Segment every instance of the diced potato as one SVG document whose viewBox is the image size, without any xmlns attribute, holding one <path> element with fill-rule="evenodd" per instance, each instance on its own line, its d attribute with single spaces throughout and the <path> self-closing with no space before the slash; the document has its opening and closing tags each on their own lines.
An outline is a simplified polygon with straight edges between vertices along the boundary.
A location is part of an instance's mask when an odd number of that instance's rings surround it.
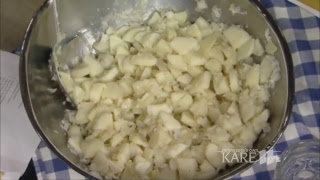
<svg viewBox="0 0 320 180">
<path fill-rule="evenodd" d="M 166 153 L 167 153 L 167 157 L 171 159 L 171 158 L 175 158 L 176 157 L 185 150 L 188 146 L 184 144 L 173 144 L 175 145 L 171 145 Z"/>
<path fill-rule="evenodd" d="M 157 89 L 159 86 L 159 84 L 158 84 L 156 79 L 144 79 L 146 80 L 137 81 L 132 84 L 133 92 L 134 90 L 134 95 L 137 97 L 141 97 L 147 92 L 152 89 L 156 87 Z"/>
<path fill-rule="evenodd" d="M 190 74 L 186 73 L 182 75 L 177 78 L 177 80 L 181 85 L 185 86 L 191 82 L 192 80 L 192 76 Z"/>
<path fill-rule="evenodd" d="M 213 86 L 216 94 L 219 95 L 229 92 L 230 92 L 230 88 L 229 87 L 227 78 L 221 73 L 216 73 L 218 74 L 213 75 Z"/>
<path fill-rule="evenodd" d="M 109 54 L 99 54 L 98 58 L 100 61 L 100 62 L 105 69 L 109 69 L 114 62 L 114 56 Z"/>
<path fill-rule="evenodd" d="M 140 77 L 140 80 L 142 80 L 150 78 L 150 77 L 152 74 L 152 69 L 150 67 L 146 67 L 146 69 L 145 67 Z"/>
<path fill-rule="evenodd" d="M 248 72 L 247 75 L 246 82 L 245 80 L 245 85 L 250 88 L 255 88 L 259 86 L 260 72 L 260 68 L 257 64 L 257 66 L 251 67 Z"/>
<path fill-rule="evenodd" d="M 115 56 L 117 57 L 122 56 L 127 56 L 131 55 L 129 50 L 127 46 L 119 46 L 116 50 Z"/>
<path fill-rule="evenodd" d="M 132 84 L 130 81 L 129 79 L 129 81 L 125 80 L 121 80 L 120 82 L 119 80 L 119 85 L 121 89 L 123 97 L 127 97 L 131 95 L 133 93 Z"/>
<path fill-rule="evenodd" d="M 186 89 L 192 94 L 204 91 L 205 90 L 209 89 L 211 81 L 211 79 L 212 75 L 207 71 L 204 71 L 204 72 L 195 77 L 192 81 L 189 87 L 188 85 Z"/>
<path fill-rule="evenodd" d="M 201 99 L 196 101 L 191 105 L 190 110 L 193 114 L 195 116 L 207 116 L 208 112 L 208 107 L 206 99 Z"/>
<path fill-rule="evenodd" d="M 68 133 L 68 137 L 75 136 L 80 136 L 81 137 L 82 136 L 80 127 L 76 125 L 71 125 L 68 130 L 67 135 Z"/>
<path fill-rule="evenodd" d="M 152 166 L 151 162 L 139 155 L 140 156 L 136 156 L 134 160 L 135 166 L 135 170 L 138 174 L 143 175 L 147 175 L 150 171 L 152 167 L 150 166 Z"/>
<path fill-rule="evenodd" d="M 170 72 L 166 71 L 162 72 L 160 72 L 155 75 L 156 77 L 157 82 L 161 85 L 171 85 L 175 82 L 173 77 Z"/>
<path fill-rule="evenodd" d="M 113 135 L 110 141 L 110 143 L 111 147 L 115 147 L 116 146 L 122 142 L 124 138 L 124 135 L 120 133 L 117 133 Z"/>
<path fill-rule="evenodd" d="M 171 29 L 167 29 L 165 33 L 166 39 L 167 41 L 171 41 L 175 38 L 177 37 L 177 32 L 175 30 Z"/>
<path fill-rule="evenodd" d="M 101 52 L 107 52 L 109 49 L 109 43 L 108 45 L 109 36 L 106 34 L 104 34 L 100 37 L 102 38 L 98 41 L 100 42 L 96 42 L 93 44 L 93 48 L 98 51 Z"/>
<path fill-rule="evenodd" d="M 108 169 L 108 160 L 107 156 L 103 153 L 101 152 L 97 152 L 97 153 L 92 160 L 92 164 L 91 162 L 89 169 L 100 173 L 102 174 L 105 174 L 105 169 Z"/>
<path fill-rule="evenodd" d="M 173 19 L 167 19 L 166 22 L 166 28 L 169 29 L 178 29 L 179 27 L 179 22 L 177 20 Z"/>
<path fill-rule="evenodd" d="M 121 175 L 121 179 L 126 180 L 130 180 L 137 179 L 135 180 L 141 179 L 134 169 L 134 165 L 133 162 L 128 162 L 127 161 L 126 166 L 122 174 Z"/>
<path fill-rule="evenodd" d="M 158 23 L 161 19 L 161 17 L 159 13 L 158 12 L 154 12 L 150 19 L 149 18 L 148 24 L 149 26 L 153 26 Z"/>
<path fill-rule="evenodd" d="M 170 180 L 176 180 L 177 178 L 177 171 L 175 170 L 173 170 L 169 168 L 161 168 L 161 171 L 156 173 L 152 176 L 153 179 Z"/>
<path fill-rule="evenodd" d="M 137 133 L 136 133 L 134 134 L 133 134 L 129 136 L 129 139 L 131 142 L 144 147 L 148 147 L 148 143 L 146 139 L 144 137 Z"/>
<path fill-rule="evenodd" d="M 105 84 L 101 83 L 94 83 L 91 88 L 90 93 L 90 101 L 95 102 L 93 103 L 97 103 L 101 98 L 103 92 L 105 88 Z"/>
<path fill-rule="evenodd" d="M 172 114 L 165 112 L 160 112 L 159 114 L 159 118 L 162 123 L 163 123 L 164 127 L 168 130 L 176 130 L 181 128 L 181 124 L 172 116 Z"/>
<path fill-rule="evenodd" d="M 105 31 L 105 34 L 109 35 L 114 34 L 116 30 L 115 29 L 111 27 L 107 27 Z"/>
<path fill-rule="evenodd" d="M 192 127 L 192 128 L 196 128 L 200 126 L 199 125 L 194 118 L 194 116 L 189 112 L 187 111 L 182 113 L 180 121 L 186 125 Z"/>
<path fill-rule="evenodd" d="M 210 127 L 206 130 L 206 134 L 211 142 L 215 143 L 222 142 L 227 142 L 231 139 L 231 135 L 224 129 L 222 127 L 216 126 L 212 126 L 214 127 Z"/>
<path fill-rule="evenodd" d="M 106 83 L 101 95 L 102 100 L 103 99 L 108 98 L 113 99 L 117 99 L 122 98 L 124 94 L 123 93 L 122 89 L 117 83 L 113 82 L 108 82 L 110 83 Z"/>
<path fill-rule="evenodd" d="M 82 82 L 80 86 L 81 86 L 81 87 L 85 92 L 85 96 L 83 97 L 83 101 L 89 101 L 90 99 L 90 93 L 91 87 L 93 83 L 92 81 L 88 80 L 83 82 Z"/>
<path fill-rule="evenodd" d="M 204 37 L 205 37 L 212 33 L 213 31 L 210 25 L 203 17 L 199 17 L 196 21 L 195 23 L 199 28 L 201 32 L 203 38 Z M 201 0 L 200 1 L 196 1 L 199 2 L 203 0 Z"/>
<path fill-rule="evenodd" d="M 252 39 L 250 39 L 241 46 L 238 50 L 238 59 L 241 60 L 246 59 L 250 57 L 254 51 L 255 44 L 255 40 L 251 38 Z"/>
<path fill-rule="evenodd" d="M 106 112 L 101 114 L 95 119 L 94 120 L 94 124 L 92 128 L 94 129 L 92 130 L 100 130 L 113 129 L 113 117 L 111 113 L 108 113 Z"/>
<path fill-rule="evenodd" d="M 180 32 L 181 35 L 183 36 L 197 38 L 195 39 L 200 40 L 202 39 L 202 35 L 200 30 L 198 26 L 195 24 L 191 24 L 193 25 L 190 25 L 181 29 Z"/>
<path fill-rule="evenodd" d="M 226 58 L 227 60 L 231 60 L 235 62 L 236 64 L 237 58 L 237 53 L 235 49 L 228 45 L 224 45 L 226 44 L 222 45 L 221 44 L 220 49 Z"/>
<path fill-rule="evenodd" d="M 268 41 L 265 47 L 267 53 L 272 55 L 276 52 L 278 48 L 277 47 L 272 41 Z"/>
<path fill-rule="evenodd" d="M 247 96 L 247 97 L 243 95 L 239 95 L 241 96 L 239 102 L 240 108 L 239 108 L 241 116 L 243 121 L 246 122 L 250 119 L 255 115 L 255 111 L 256 107 L 254 99 Z"/>
<path fill-rule="evenodd" d="M 80 136 L 72 136 L 68 138 L 68 144 L 72 149 L 73 150 L 78 154 L 81 154 L 82 152 L 82 148 L 80 146 L 82 139 L 82 137 Z"/>
<path fill-rule="evenodd" d="M 195 51 L 199 49 L 200 47 L 198 42 L 195 38 L 185 37 L 177 37 L 173 39 L 170 44 L 173 49 L 173 50 L 182 55 L 195 50 Z"/>
<path fill-rule="evenodd" d="M 207 61 L 204 66 L 207 70 L 211 72 L 211 74 L 220 73 L 222 72 L 222 64 L 217 60 L 214 59 Z"/>
<path fill-rule="evenodd" d="M 226 130 L 230 131 L 228 132 L 233 132 L 234 129 L 239 127 L 242 126 L 242 122 L 240 116 L 237 105 L 233 102 L 228 108 L 227 111 L 228 115 L 219 116 L 219 118 L 217 122 L 217 124 Z"/>
<path fill-rule="evenodd" d="M 99 136 L 99 138 L 102 142 L 106 142 L 108 140 L 114 135 L 115 131 L 112 129 L 109 129 L 105 130 L 102 132 L 101 133 Z"/>
<path fill-rule="evenodd" d="M 215 122 L 219 117 L 221 113 L 218 107 L 213 106 L 209 106 L 208 111 L 208 116 L 211 122 Z"/>
<path fill-rule="evenodd" d="M 200 52 L 205 55 L 206 54 L 210 53 L 209 51 L 211 50 L 216 43 L 217 39 L 221 36 L 221 34 L 217 32 L 215 33 L 214 33 L 206 37 L 200 41 Z"/>
<path fill-rule="evenodd" d="M 157 33 L 149 33 L 145 35 L 140 42 L 141 42 L 141 43 L 144 47 L 146 49 L 152 49 L 155 44 L 159 42 L 160 38 L 160 35 Z"/>
<path fill-rule="evenodd" d="M 263 59 L 260 66 L 260 83 L 265 84 L 269 82 L 270 82 L 270 78 L 272 73 L 276 68 L 279 65 L 276 62 L 275 58 L 272 56 L 266 55 Z"/>
<path fill-rule="evenodd" d="M 110 51 L 114 56 L 116 53 L 118 48 L 121 47 L 126 47 L 124 48 L 128 49 L 128 46 L 125 41 L 122 40 L 122 39 L 115 35 L 111 35 L 109 39 L 110 47 Z"/>
<path fill-rule="evenodd" d="M 73 79 L 76 84 L 80 84 L 86 81 L 90 80 L 90 78 L 86 77 L 81 77 L 79 78 L 75 78 Z M 81 88 L 82 88 L 82 87 L 81 86 Z"/>
<path fill-rule="evenodd" d="M 86 76 L 90 74 L 91 72 L 91 70 L 88 64 L 86 63 L 82 63 L 78 65 L 71 70 L 71 76 L 74 78 L 78 78 Z M 61 77 L 61 73 L 60 71 L 60 75 Z"/>
<path fill-rule="evenodd" d="M 100 62 L 99 62 L 95 59 L 89 56 L 85 56 L 83 60 L 85 64 L 86 63 L 89 66 L 90 70 L 90 75 L 91 77 L 95 77 L 101 74 L 104 70 L 104 68 Z"/>
<path fill-rule="evenodd" d="M 79 86 L 75 86 L 72 92 L 72 97 L 75 102 L 76 103 L 78 104 L 82 102 L 83 100 L 85 95 L 85 91 L 80 87 Z"/>
<path fill-rule="evenodd" d="M 221 115 L 217 121 L 216 124 L 226 130 L 231 134 L 236 134 L 241 130 L 240 128 L 242 125 L 241 119 L 239 115 L 239 114 L 228 115 L 224 114 L 226 115 Z"/>
<path fill-rule="evenodd" d="M 225 58 L 224 55 L 221 50 L 217 47 L 213 47 L 207 54 L 203 54 L 208 57 L 206 58 L 211 58 L 217 60 L 221 63 L 224 62 Z"/>
<path fill-rule="evenodd" d="M 137 106 L 140 107 L 144 108 L 151 104 L 155 101 L 155 96 L 149 93 L 146 93 L 143 97 L 138 100 Z"/>
<path fill-rule="evenodd" d="M 123 26 L 122 26 L 114 32 L 114 36 L 115 35 L 119 37 L 121 37 L 127 32 L 129 32 L 127 31 L 131 28 L 130 27 L 129 25 L 125 25 Z"/>
<path fill-rule="evenodd" d="M 264 53 L 264 49 L 262 45 L 261 44 L 260 40 L 259 39 L 255 39 L 254 43 L 254 47 L 253 54 L 257 56 L 262 56 Z"/>
<path fill-rule="evenodd" d="M 167 58 L 169 63 L 172 67 L 182 71 L 183 73 L 183 71 L 187 71 L 188 69 L 188 67 L 185 61 L 183 56 L 179 55 L 168 55 Z"/>
<path fill-rule="evenodd" d="M 146 147 L 143 152 L 143 157 L 147 159 L 148 160 L 152 160 L 152 159 L 154 155 L 155 150 L 154 152 L 154 150 L 147 147 Z"/>
<path fill-rule="evenodd" d="M 189 53 L 184 56 L 187 61 L 187 63 L 191 66 L 195 66 L 204 65 L 207 61 L 207 60 L 202 54 L 195 52 L 191 52 Z"/>
<path fill-rule="evenodd" d="M 220 149 L 217 145 L 210 143 L 209 143 L 206 148 L 205 153 L 206 158 L 209 163 L 215 168 L 218 170 L 223 169 L 225 165 L 224 166 L 222 154 L 220 151 L 219 153 Z"/>
<path fill-rule="evenodd" d="M 172 112 L 173 110 L 174 109 L 167 104 L 165 103 L 161 104 L 150 105 L 147 107 L 147 111 L 148 115 L 152 116 L 150 117 L 155 117 L 161 112 L 173 113 Z"/>
<path fill-rule="evenodd" d="M 143 153 L 142 149 L 138 145 L 134 143 L 130 143 L 130 158 L 133 158 L 139 155 L 142 155 Z"/>
<path fill-rule="evenodd" d="M 177 113 L 185 111 L 189 109 L 193 102 L 193 98 L 192 97 L 189 93 L 182 91 L 178 92 L 173 92 L 170 96 L 171 103 L 173 107 L 173 112 L 175 112 Z"/>
<path fill-rule="evenodd" d="M 175 171 L 176 169 L 177 171 L 178 166 L 176 160 L 177 159 L 170 159 L 169 162 L 169 167 L 170 169 Z"/>
<path fill-rule="evenodd" d="M 244 145 L 249 146 L 249 147 L 254 143 L 257 138 L 257 135 L 252 126 L 245 126 L 241 131 L 237 137 L 242 140 L 243 143 L 244 141 Z"/>
<path fill-rule="evenodd" d="M 135 77 L 141 77 L 142 74 L 145 67 L 141 66 L 137 67 L 137 68 L 134 74 L 132 75 Z"/>
<path fill-rule="evenodd" d="M 233 25 L 230 26 L 230 27 L 223 31 L 223 33 L 226 38 L 234 49 L 238 49 L 239 48 L 246 42 L 250 39 L 250 35 L 243 29 L 237 26 Z"/>
<path fill-rule="evenodd" d="M 174 13 L 173 18 L 178 21 L 179 25 L 181 25 L 185 24 L 186 20 L 187 20 L 187 16 L 188 16 L 186 11 L 180 11 L 182 12 L 178 12 Z"/>
<path fill-rule="evenodd" d="M 170 65 L 168 65 L 168 67 L 170 71 L 170 72 L 174 78 L 176 78 L 180 76 L 181 74 L 182 76 L 182 71 L 178 70 L 179 69 L 174 68 Z M 189 72 L 189 68 L 188 66 L 188 70 Z"/>
<path fill-rule="evenodd" d="M 119 75 L 119 71 L 117 67 L 115 67 L 111 68 L 109 71 L 105 71 L 99 78 L 100 81 L 104 82 L 108 82 L 112 81 Z"/>
<path fill-rule="evenodd" d="M 143 39 L 144 39 L 147 34 L 149 34 L 149 32 L 147 31 L 140 31 L 142 32 L 138 32 L 135 36 L 134 38 L 135 40 L 136 41 L 141 43 Z"/>
<path fill-rule="evenodd" d="M 251 120 L 255 133 L 259 134 L 263 128 L 264 128 L 266 124 L 268 119 L 269 119 L 270 113 L 268 109 L 265 109 L 264 111 L 255 117 Z"/>
<path fill-rule="evenodd" d="M 139 54 L 132 56 L 132 60 L 131 58 L 132 63 L 140 66 L 152 66 L 156 65 L 157 61 L 157 58 L 155 57 L 150 53 L 141 53 L 143 54 Z"/>
<path fill-rule="evenodd" d="M 94 103 L 88 102 L 83 102 L 78 105 L 78 110 L 76 114 L 76 124 L 82 125 L 83 124 L 87 123 L 89 121 L 87 117 L 88 112 L 94 107 Z"/>
<path fill-rule="evenodd" d="M 137 68 L 136 64 L 135 66 L 131 60 L 131 57 L 122 57 L 124 58 L 120 58 L 116 59 L 118 60 L 118 67 L 120 72 L 124 74 L 128 74 L 132 75 L 136 70 Z"/>
<path fill-rule="evenodd" d="M 82 154 L 83 158 L 89 159 L 94 157 L 99 151 L 104 152 L 105 150 L 105 148 L 103 142 L 97 139 L 93 139 L 91 140 L 86 140 L 82 141 L 80 147 L 81 145 Z"/>
<path fill-rule="evenodd" d="M 59 71 L 59 75 L 61 79 L 61 81 L 65 89 L 68 93 L 72 92 L 74 88 L 74 82 L 70 75 L 71 74 L 69 74 L 65 72 Z"/>
<path fill-rule="evenodd" d="M 158 153 L 154 155 L 154 161 L 155 167 L 163 168 L 166 167 L 166 160 L 163 154 L 162 153 Z"/>
<path fill-rule="evenodd" d="M 270 93 L 268 87 L 266 86 L 260 86 L 259 88 L 251 89 L 251 90 L 250 94 L 254 94 L 250 96 L 255 97 L 256 97 L 258 101 L 262 102 L 266 102 L 268 101 L 270 97 Z"/>
<path fill-rule="evenodd" d="M 196 66 L 188 65 L 188 71 L 187 71 L 191 76 L 195 77 L 201 74 L 202 72 L 203 74 L 204 69 L 200 66 Z"/>
<path fill-rule="evenodd" d="M 172 53 L 172 49 L 169 43 L 166 41 L 162 39 L 160 39 L 160 40 L 154 47 L 154 51 L 157 55 L 161 57 L 165 57 L 167 55 Z"/>
<path fill-rule="evenodd" d="M 120 131 L 126 126 L 128 126 L 128 121 L 124 120 L 117 120 L 115 121 L 113 126 L 114 126 L 115 131 Z"/>
<path fill-rule="evenodd" d="M 238 78 L 238 72 L 234 69 L 233 69 L 229 71 L 229 76 L 230 88 L 232 92 L 239 92 L 241 89 L 240 82 Z"/>
<path fill-rule="evenodd" d="M 213 179 L 213 177 L 217 174 L 217 170 L 206 160 L 205 160 L 201 163 L 200 167 L 200 171 L 196 173 L 196 179 L 202 180 L 209 179 Z"/>
<path fill-rule="evenodd" d="M 198 117 L 196 120 L 198 124 L 202 126 L 204 128 L 208 127 L 209 125 L 210 127 L 210 123 L 207 117 Z"/>
<path fill-rule="evenodd" d="M 160 128 L 156 130 L 154 130 L 156 131 L 152 133 L 150 137 L 149 142 L 148 142 L 150 147 L 154 149 L 160 147 L 162 147 L 169 144 L 172 140 L 172 138 L 169 133 L 164 130 Z"/>
<path fill-rule="evenodd" d="M 134 43 L 134 38 L 137 34 L 138 33 L 142 31 L 144 31 L 147 29 L 144 27 L 135 27 L 131 29 L 124 34 L 122 38 L 124 41 L 132 43 L 133 41 Z"/>
<path fill-rule="evenodd" d="M 179 176 L 180 180 L 186 180 L 190 179 L 190 180 L 194 179 L 195 174 L 198 167 L 197 163 L 195 159 L 187 158 L 177 158 L 176 160 L 178 168 Z"/>
</svg>

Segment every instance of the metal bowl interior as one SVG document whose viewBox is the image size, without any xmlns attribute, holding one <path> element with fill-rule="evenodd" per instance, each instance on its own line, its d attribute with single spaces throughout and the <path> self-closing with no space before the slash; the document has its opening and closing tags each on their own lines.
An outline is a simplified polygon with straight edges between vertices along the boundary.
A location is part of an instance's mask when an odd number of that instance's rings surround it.
<svg viewBox="0 0 320 180">
<path fill-rule="evenodd" d="M 195 11 L 196 1 L 176 0 L 151 0 L 147 1 L 131 0 L 97 0 L 93 1 L 79 0 L 62 1 L 59 12 L 64 14 L 69 18 L 60 19 L 64 32 L 67 36 L 73 34 L 82 29 L 88 29 L 97 32 L 107 25 L 116 27 L 134 21 L 147 19 L 153 11 L 162 10 L 187 11 L 191 21 L 195 20 L 197 17 L 202 16 L 208 20 L 212 20 L 211 9 L 214 5 L 222 9 L 222 14 L 221 21 L 228 24 L 239 24 L 246 28 L 247 31 L 255 37 L 265 40 L 265 31 L 268 27 L 273 41 L 279 48 L 275 55 L 279 61 L 281 70 L 281 79 L 277 84 L 272 94 L 268 107 L 270 109 L 271 115 L 269 122 L 271 126 L 271 131 L 265 136 L 258 139 L 254 145 L 253 149 L 263 150 L 267 151 L 273 147 L 283 132 L 288 122 L 289 116 L 291 111 L 294 88 L 293 69 L 291 57 L 287 44 L 276 24 L 265 8 L 257 0 L 226 0 L 222 1 L 216 0 L 212 0 L 207 2 L 209 8 L 201 12 Z M 35 129 L 48 146 L 54 152 L 71 167 L 81 174 L 90 178 L 94 177 L 80 161 L 78 157 L 70 152 L 67 146 L 67 138 L 60 125 L 62 119 L 66 108 L 63 104 L 65 97 L 61 91 L 52 94 L 47 91 L 48 88 L 55 88 L 59 86 L 52 82 L 50 73 L 48 67 L 48 61 L 53 48 L 57 40 L 52 1 L 48 0 L 42 6 L 31 21 L 26 34 L 23 45 L 23 51 L 21 55 L 20 70 L 20 82 L 23 101 L 29 118 Z M 226 178 L 243 171 L 252 165 L 252 163 L 241 163 L 228 168 L 218 174 L 218 179 Z M 228 7 L 233 3 L 248 13 L 247 15 L 231 14 Z M 115 16 L 120 13 L 126 13 L 131 15 L 123 18 L 119 21 L 115 21 Z"/>
</svg>

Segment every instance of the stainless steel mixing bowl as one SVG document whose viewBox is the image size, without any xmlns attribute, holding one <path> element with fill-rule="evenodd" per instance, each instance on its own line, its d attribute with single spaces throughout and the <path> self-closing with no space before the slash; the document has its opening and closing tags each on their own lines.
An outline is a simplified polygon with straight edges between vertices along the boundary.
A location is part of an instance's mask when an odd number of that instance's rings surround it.
<svg viewBox="0 0 320 180">
<path fill-rule="evenodd" d="M 58 7 L 60 13 L 64 13 L 64 19 L 60 19 L 60 24 L 65 34 L 70 36 L 83 29 L 87 29 L 97 32 L 108 23 L 111 26 L 119 26 L 138 19 L 146 19 L 154 10 L 172 10 L 176 11 L 187 10 L 191 21 L 196 19 L 200 15 L 211 21 L 211 8 L 215 5 L 222 9 L 222 14 L 221 21 L 232 24 L 238 24 L 243 26 L 255 37 L 264 39 L 266 28 L 269 28 L 271 36 L 274 42 L 279 48 L 275 55 L 280 62 L 281 74 L 281 79 L 277 84 L 273 92 L 268 106 L 271 112 L 271 116 L 269 120 L 271 127 L 271 131 L 265 136 L 258 139 L 252 148 L 268 151 L 273 147 L 286 128 L 292 107 L 292 103 L 294 91 L 294 83 L 292 59 L 286 42 L 280 31 L 271 16 L 263 6 L 256 0 L 206 0 L 209 8 L 201 12 L 195 11 L 196 1 L 190 0 L 99 0 L 92 1 L 83 0 L 64 0 Z M 48 0 L 41 7 L 31 21 L 26 33 L 23 45 L 23 50 L 21 55 L 20 70 L 20 82 L 23 101 L 29 118 L 35 129 L 51 150 L 56 154 L 71 167 L 82 175 L 92 178 L 94 177 L 84 166 L 80 161 L 78 157 L 70 152 L 67 146 L 67 138 L 65 133 L 60 126 L 61 119 L 63 118 L 66 107 L 63 103 L 65 96 L 60 90 L 53 94 L 49 93 L 48 88 L 55 88 L 59 86 L 52 82 L 48 66 L 48 61 L 53 47 L 57 41 L 56 30 L 55 26 L 53 1 Z M 228 168 L 218 174 L 218 178 L 222 179 L 234 175 L 243 171 L 253 165 L 250 163 L 241 163 Z M 232 15 L 229 10 L 231 2 L 245 11 L 248 15 Z M 114 21 L 114 17 L 120 13 L 126 13 L 131 15 L 118 21 Z"/>
</svg>

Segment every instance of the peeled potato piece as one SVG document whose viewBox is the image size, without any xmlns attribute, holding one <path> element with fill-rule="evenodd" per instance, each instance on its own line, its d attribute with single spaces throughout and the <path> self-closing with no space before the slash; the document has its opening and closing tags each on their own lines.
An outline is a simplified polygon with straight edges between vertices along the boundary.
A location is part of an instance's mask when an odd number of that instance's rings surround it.
<svg viewBox="0 0 320 180">
<path fill-rule="evenodd" d="M 230 27 L 223 31 L 224 36 L 225 36 L 233 48 L 236 49 L 240 48 L 242 45 L 250 39 L 250 36 L 246 31 L 239 27 L 234 25 L 231 25 Z"/>
<path fill-rule="evenodd" d="M 194 50 L 198 50 L 200 48 L 197 40 L 193 38 L 181 37 L 177 37 L 173 39 L 170 44 L 171 44 L 171 47 L 178 53 L 182 55 Z"/>
</svg>

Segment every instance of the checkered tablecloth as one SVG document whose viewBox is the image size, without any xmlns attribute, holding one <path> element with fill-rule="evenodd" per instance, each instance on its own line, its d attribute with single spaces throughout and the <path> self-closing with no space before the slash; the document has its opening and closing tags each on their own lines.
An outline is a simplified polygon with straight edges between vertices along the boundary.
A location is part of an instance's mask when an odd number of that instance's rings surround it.
<svg viewBox="0 0 320 180">
<path fill-rule="evenodd" d="M 287 146 L 298 142 L 305 139 L 320 139 L 319 131 L 320 123 L 320 40 L 319 30 L 320 24 L 320 19 L 301 8 L 285 0 L 261 0 L 262 4 L 267 8 L 277 22 L 289 45 L 293 58 L 295 77 L 295 97 L 293 109 L 288 126 L 283 135 L 274 148 L 274 150 L 282 152 Z M 70 168 L 50 151 L 42 141 L 36 152 L 36 156 L 33 158 L 38 178 L 41 179 L 75 179 L 79 180 L 85 178 Z M 276 164 L 272 163 L 268 165 L 265 163 L 261 165 L 258 163 L 251 168 L 239 175 L 233 177 L 232 179 L 272 179 Z"/>
</svg>

